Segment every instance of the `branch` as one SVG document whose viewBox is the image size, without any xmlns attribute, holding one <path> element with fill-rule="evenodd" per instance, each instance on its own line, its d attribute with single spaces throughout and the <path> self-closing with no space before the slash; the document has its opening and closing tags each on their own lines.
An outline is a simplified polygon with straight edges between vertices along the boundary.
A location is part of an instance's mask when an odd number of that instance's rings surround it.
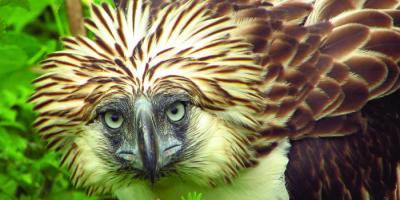
<svg viewBox="0 0 400 200">
<path fill-rule="evenodd" d="M 69 28 L 71 32 L 72 35 L 85 35 L 86 33 L 83 23 L 83 16 L 82 5 L 81 0 L 66 0 L 66 4 L 68 19 Z"/>
</svg>

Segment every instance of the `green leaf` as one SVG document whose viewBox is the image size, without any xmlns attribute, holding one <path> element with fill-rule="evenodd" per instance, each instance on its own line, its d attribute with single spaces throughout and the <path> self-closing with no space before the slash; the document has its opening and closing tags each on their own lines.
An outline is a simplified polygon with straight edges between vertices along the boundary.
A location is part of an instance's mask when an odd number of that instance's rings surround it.
<svg viewBox="0 0 400 200">
<path fill-rule="evenodd" d="M 13 106 L 13 102 L 17 101 L 15 95 L 11 94 L 10 93 L 10 92 L 4 91 L 0 92 L 1 97 L 2 95 L 2 99 L 0 102 L 0 123 L 13 122 L 15 121 L 17 113 L 11 108 Z"/>
<path fill-rule="evenodd" d="M 25 9 L 28 10 L 30 9 L 29 5 L 30 5 L 28 1 L 26 0 L 0 0 L 0 7 L 5 6 L 7 6 L 20 7 Z"/>
<path fill-rule="evenodd" d="M 0 90 L 2 90 L 10 88 L 16 88 L 19 86 L 23 86 L 31 88 L 33 88 L 34 87 L 30 84 L 32 80 L 38 76 L 38 75 L 29 69 L 21 68 L 23 69 L 17 69 L 7 74 L 1 75 L 0 73 L 0 79 L 2 79 L 2 81 L 0 81 Z"/>
<path fill-rule="evenodd" d="M 6 27 L 6 25 L 3 20 L 0 19 L 0 37 L 4 34 Z"/>
<path fill-rule="evenodd" d="M 105 3 L 109 3 L 107 4 L 113 5 L 113 0 L 93 0 L 93 3 L 98 4 Z"/>
<path fill-rule="evenodd" d="M 44 51 L 40 52 L 40 43 L 35 39 L 29 36 L 21 34 L 12 33 L 8 33 L 0 38 L 0 81 L 0 89 L 11 88 L 15 88 L 19 85 L 30 85 L 31 80 L 37 76 L 34 72 L 25 67 L 29 66 L 28 61 L 32 62 L 36 62 L 39 58 L 35 58 L 35 60 L 28 60 L 30 54 L 33 58 L 35 53 L 41 52 L 41 58 L 44 54 Z M 41 47 L 45 48 L 46 46 Z M 15 43 L 12 45 L 10 44 Z"/>
<path fill-rule="evenodd" d="M 30 197 L 26 195 L 23 195 L 19 197 L 19 200 L 32 200 L 32 198 L 30 198 Z"/>
<path fill-rule="evenodd" d="M 28 60 L 28 57 L 24 50 L 16 46 L 4 45 L 6 46 L 0 46 L 0 89 L 3 90 L 7 88 L 16 88 L 20 85 L 30 85 L 31 80 L 37 76 L 33 72 L 26 68 Z"/>
<path fill-rule="evenodd" d="M 4 6 L 0 7 L 0 19 L 3 19 L 7 26 L 8 25 L 12 25 L 15 29 L 16 31 L 21 32 L 24 27 L 29 23 L 36 19 L 43 11 L 43 10 L 53 2 L 53 0 L 26 0 L 29 2 L 30 8 L 29 10 L 19 7 L 8 6 Z"/>
<path fill-rule="evenodd" d="M 15 121 L 16 115 L 16 113 L 10 109 L 5 107 L 0 106 L 0 120 L 2 120 L 6 121 L 11 122 Z M 3 123 L 7 123 L 2 121 L 0 123 Z M 0 124 L 0 126 L 5 126 L 3 125 L 2 125 Z"/>
<path fill-rule="evenodd" d="M 23 33 L 8 32 L 8 33 L 3 34 L 0 38 L 0 44 L 2 44 L 2 46 L 8 45 L 9 46 L 16 46 L 25 52 L 28 57 L 32 57 L 33 56 L 41 49 L 42 45 L 36 38 L 30 35 Z"/>
<path fill-rule="evenodd" d="M 16 121 L 7 121 L 9 122 L 0 121 L 0 125 L 1 127 L 14 128 L 19 130 L 20 131 L 25 131 L 27 130 L 24 124 L 21 123 Z"/>
<path fill-rule="evenodd" d="M 18 98 L 17 97 L 16 92 L 12 92 L 7 90 L 5 90 L 0 93 L 3 99 L 1 102 L 2 104 L 6 106 L 11 107 L 14 105 Z"/>
<path fill-rule="evenodd" d="M 50 195 L 47 199 L 50 200 L 95 200 L 99 198 L 94 197 L 90 197 L 86 195 L 86 194 L 82 192 L 72 191 L 62 191 L 64 192 L 55 193 Z"/>
<path fill-rule="evenodd" d="M 24 182 L 24 184 L 29 185 L 31 185 L 33 181 L 32 173 L 24 173 L 26 174 L 21 174 L 20 177 L 20 181 Z"/>
<path fill-rule="evenodd" d="M 3 199 L 9 199 L 15 192 L 17 188 L 18 184 L 8 176 L 4 174 L 0 174 L 0 186 L 1 184 L 0 191 L 0 198 Z M 4 196 L 4 197 L 1 196 L 5 195 Z M 4 195 L 1 195 L 2 194 Z"/>
<path fill-rule="evenodd" d="M 96 197 L 90 197 L 85 194 L 86 193 L 80 192 L 73 192 L 73 199 L 76 200 L 86 199 L 87 200 L 95 200 L 99 198 Z"/>
<path fill-rule="evenodd" d="M 53 40 L 48 40 L 50 41 L 47 41 L 46 45 L 47 49 L 47 53 L 51 53 L 55 51 L 56 51 L 57 45 L 57 41 Z"/>
<path fill-rule="evenodd" d="M 24 66 L 24 64 L 26 64 L 28 58 L 25 52 L 20 48 L 16 46 L 6 45 L 2 46 L 0 46 L 0 76 L 4 75 L 6 74 L 17 70 Z"/>
<path fill-rule="evenodd" d="M 187 198 L 186 198 L 183 196 L 181 196 L 181 200 L 200 200 L 202 199 L 202 195 L 201 193 L 193 192 L 194 193 L 189 192 L 187 196 Z"/>
<path fill-rule="evenodd" d="M 13 158 L 20 159 L 20 154 L 24 153 L 21 151 L 25 149 L 27 144 L 27 140 L 24 138 L 16 134 L 0 132 L 0 136 L 1 136 L 0 140 L 0 144 L 2 144 L 2 146 L 8 146 L 8 148 L 5 148 L 1 151 L 3 155 L 11 156 Z"/>
</svg>

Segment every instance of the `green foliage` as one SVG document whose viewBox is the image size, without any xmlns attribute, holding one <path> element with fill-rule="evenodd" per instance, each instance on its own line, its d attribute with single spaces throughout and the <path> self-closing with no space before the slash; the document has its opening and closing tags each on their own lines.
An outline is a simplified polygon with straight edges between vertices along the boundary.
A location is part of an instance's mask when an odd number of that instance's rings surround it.
<svg viewBox="0 0 400 200">
<path fill-rule="evenodd" d="M 181 200 L 202 200 L 202 195 L 201 193 L 193 192 L 194 193 L 189 192 L 187 196 L 187 197 L 186 199 L 183 195 L 181 198 Z"/>
<path fill-rule="evenodd" d="M 113 0 L 93 0 L 93 3 L 98 4 L 105 3 L 112 4 L 113 2 Z"/>
<path fill-rule="evenodd" d="M 7 6 L 5 5 L 10 5 L 14 7 L 19 7 L 24 8 L 28 10 L 29 8 L 29 2 L 26 0 L 0 0 L 0 7 Z"/>
<path fill-rule="evenodd" d="M 33 130 L 32 124 L 36 117 L 31 105 L 26 102 L 33 90 L 30 82 L 40 74 L 36 72 L 38 62 L 47 54 L 62 47 L 58 38 L 68 34 L 66 13 L 63 0 L 0 0 L 0 129 L 0 199 L 98 199 L 94 197 L 87 197 L 84 192 L 74 189 L 70 184 L 68 172 L 59 166 L 60 155 L 46 149 L 38 134 Z"/>
</svg>

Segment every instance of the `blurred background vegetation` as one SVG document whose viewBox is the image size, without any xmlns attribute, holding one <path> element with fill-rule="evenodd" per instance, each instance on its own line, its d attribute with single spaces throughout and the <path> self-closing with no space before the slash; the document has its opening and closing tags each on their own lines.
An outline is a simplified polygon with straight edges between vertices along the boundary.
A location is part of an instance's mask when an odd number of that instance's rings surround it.
<svg viewBox="0 0 400 200">
<path fill-rule="evenodd" d="M 71 34 L 68 25 L 66 8 L 64 0 L 0 0 L 0 199 L 55 199 L 59 200 L 66 199 L 98 199 L 99 197 L 87 197 L 84 191 L 75 189 L 70 185 L 68 173 L 65 169 L 59 167 L 59 154 L 47 150 L 39 135 L 31 128 L 35 115 L 30 104 L 26 103 L 28 97 L 34 91 L 30 83 L 34 78 L 41 74 L 35 70 L 40 62 L 47 54 L 62 48 L 59 38 Z M 88 9 L 89 1 L 83 1 L 84 15 L 89 13 Z M 103 2 L 98 0 L 94 3 Z"/>
</svg>

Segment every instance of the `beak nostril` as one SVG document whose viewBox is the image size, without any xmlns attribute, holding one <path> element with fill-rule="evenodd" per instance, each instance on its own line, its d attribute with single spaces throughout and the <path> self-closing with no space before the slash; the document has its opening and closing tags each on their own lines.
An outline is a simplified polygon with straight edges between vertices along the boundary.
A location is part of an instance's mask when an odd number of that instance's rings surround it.
<svg viewBox="0 0 400 200">
<path fill-rule="evenodd" d="M 164 149 L 163 153 L 167 156 L 169 156 L 173 154 L 179 150 L 180 149 L 180 145 L 178 144 L 174 144 L 176 145 L 173 145 Z"/>
<path fill-rule="evenodd" d="M 176 145 L 173 145 L 169 147 L 168 147 L 163 151 L 165 152 L 176 147 L 177 147 L 181 146 L 178 144 L 174 144 Z"/>
<path fill-rule="evenodd" d="M 131 151 L 119 151 L 121 152 L 117 152 L 118 157 L 119 157 L 127 161 L 133 161 L 135 158 L 135 154 Z"/>
</svg>

